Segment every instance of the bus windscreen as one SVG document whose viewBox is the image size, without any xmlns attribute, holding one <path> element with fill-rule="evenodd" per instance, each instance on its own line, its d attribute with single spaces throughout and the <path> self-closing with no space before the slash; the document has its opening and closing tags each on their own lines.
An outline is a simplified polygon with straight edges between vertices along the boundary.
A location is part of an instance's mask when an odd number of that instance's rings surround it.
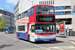
<svg viewBox="0 0 75 50">
<path fill-rule="evenodd" d="M 56 32 L 55 28 L 56 30 L 56 25 L 54 24 L 36 24 L 35 27 L 35 32 L 38 33 L 42 32 L 43 33 L 55 33 Z M 38 30 L 38 31 L 37 32 L 37 30 Z"/>
<path fill-rule="evenodd" d="M 9 30 L 12 31 L 14 30 L 14 27 L 9 27 Z"/>
<path fill-rule="evenodd" d="M 36 6 L 36 14 L 54 14 L 54 7 L 48 6 Z"/>
</svg>

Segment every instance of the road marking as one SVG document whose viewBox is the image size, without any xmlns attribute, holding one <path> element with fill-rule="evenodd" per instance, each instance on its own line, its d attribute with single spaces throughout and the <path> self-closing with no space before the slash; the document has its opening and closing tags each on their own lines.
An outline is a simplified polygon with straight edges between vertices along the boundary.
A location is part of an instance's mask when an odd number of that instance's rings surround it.
<svg viewBox="0 0 75 50">
<path fill-rule="evenodd" d="M 71 43 L 75 44 L 75 42 L 71 41 Z"/>
<path fill-rule="evenodd" d="M 57 47 L 50 47 L 50 48 L 61 49 L 59 50 L 64 50 L 64 49 Z"/>
<path fill-rule="evenodd" d="M 50 50 L 49 48 L 46 48 L 39 45 L 33 44 L 34 45 L 35 46 L 43 49 Z M 3 36 L 14 39 L 14 40 L 18 40 L 18 39 L 8 36 L 2 35 L 0 34 L 2 36 Z M 31 43 L 24 41 L 19 41 L 21 42 L 29 44 L 31 44 L 33 43 Z"/>
</svg>

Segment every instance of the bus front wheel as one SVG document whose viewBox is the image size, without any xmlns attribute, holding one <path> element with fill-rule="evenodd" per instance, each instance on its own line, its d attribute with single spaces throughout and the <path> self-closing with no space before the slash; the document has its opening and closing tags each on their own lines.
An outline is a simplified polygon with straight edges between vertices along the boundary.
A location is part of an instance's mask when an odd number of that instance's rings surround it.
<svg viewBox="0 0 75 50">
<path fill-rule="evenodd" d="M 28 35 L 28 41 L 30 41 L 30 35 Z"/>
</svg>

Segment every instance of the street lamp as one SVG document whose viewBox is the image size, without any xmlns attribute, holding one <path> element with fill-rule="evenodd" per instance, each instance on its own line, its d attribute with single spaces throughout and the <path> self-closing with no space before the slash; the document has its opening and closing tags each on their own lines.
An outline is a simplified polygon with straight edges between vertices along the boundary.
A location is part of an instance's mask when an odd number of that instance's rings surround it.
<svg viewBox="0 0 75 50">
<path fill-rule="evenodd" d="M 28 0 L 28 1 L 32 2 L 32 7 L 33 5 L 33 0 Z"/>
</svg>

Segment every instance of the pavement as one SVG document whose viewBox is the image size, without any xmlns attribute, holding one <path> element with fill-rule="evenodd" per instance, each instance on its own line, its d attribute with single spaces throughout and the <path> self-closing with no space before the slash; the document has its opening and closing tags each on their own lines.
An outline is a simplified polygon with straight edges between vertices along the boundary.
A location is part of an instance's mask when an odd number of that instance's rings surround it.
<svg viewBox="0 0 75 50">
<path fill-rule="evenodd" d="M 47 47 L 47 49 L 37 48 L 35 48 L 31 49 L 33 48 L 29 49 L 23 49 L 26 50 L 75 50 L 75 46 L 59 46 L 55 47 Z"/>
<path fill-rule="evenodd" d="M 66 37 L 66 39 L 70 40 L 75 41 L 75 36 L 70 36 Z"/>
</svg>

